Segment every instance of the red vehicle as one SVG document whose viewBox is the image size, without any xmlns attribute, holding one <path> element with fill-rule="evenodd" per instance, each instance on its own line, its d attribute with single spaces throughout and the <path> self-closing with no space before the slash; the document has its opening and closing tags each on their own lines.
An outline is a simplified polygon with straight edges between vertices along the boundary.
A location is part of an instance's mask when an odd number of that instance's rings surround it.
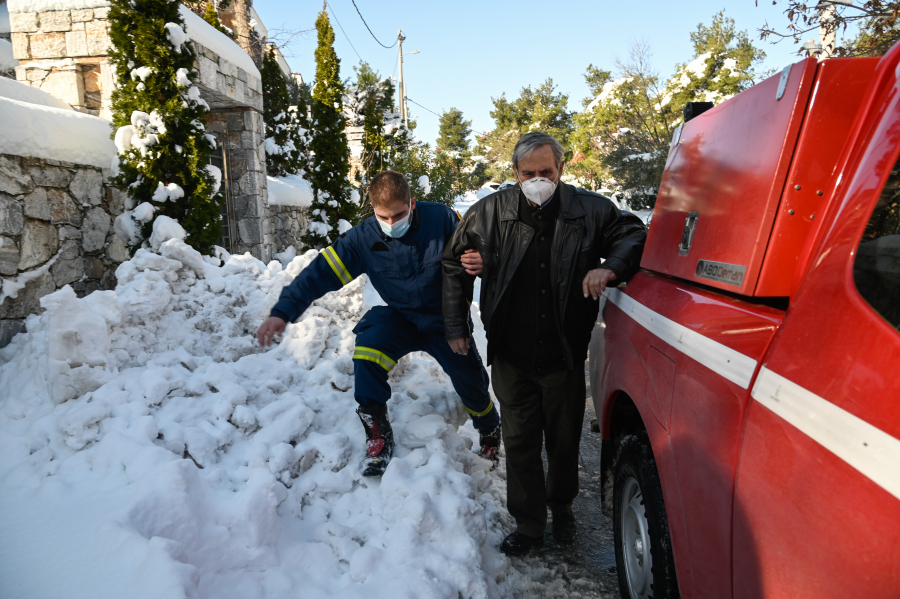
<svg viewBox="0 0 900 599">
<path fill-rule="evenodd" d="M 805 60 L 686 122 L 673 139 L 640 271 L 625 287 L 608 290 L 590 350 L 590 379 L 602 439 L 603 511 L 614 519 L 617 563 L 623 598 L 900 598 L 900 215 L 900 45 L 883 58 Z"/>
</svg>

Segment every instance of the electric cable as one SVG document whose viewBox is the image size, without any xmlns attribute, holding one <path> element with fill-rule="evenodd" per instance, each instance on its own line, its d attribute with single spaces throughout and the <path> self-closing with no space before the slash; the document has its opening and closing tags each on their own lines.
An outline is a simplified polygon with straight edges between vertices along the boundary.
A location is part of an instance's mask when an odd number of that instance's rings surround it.
<svg viewBox="0 0 900 599">
<path fill-rule="evenodd" d="M 414 101 L 407 96 L 406 99 L 409 102 L 413 103 L 440 118 L 442 116 L 422 105 L 417 102 Z M 470 130 L 474 133 L 478 135 L 483 135 L 483 132 L 476 131 L 474 130 Z"/>
<path fill-rule="evenodd" d="M 394 43 L 390 46 L 384 45 L 374 34 L 363 17 L 358 7 L 355 2 L 355 0 L 351 0 L 355 8 L 361 19 L 365 25 L 375 41 L 384 48 L 389 49 L 393 48 L 397 44 L 398 40 L 396 38 Z"/>
<path fill-rule="evenodd" d="M 331 11 L 332 16 L 334 16 L 336 22 L 338 23 L 339 27 L 353 50 L 356 54 L 362 63 L 363 60 L 353 45 L 351 40 L 344 30 L 337 17 L 335 12 L 334 14 L 333 7 L 326 1 L 325 3 Z"/>
</svg>

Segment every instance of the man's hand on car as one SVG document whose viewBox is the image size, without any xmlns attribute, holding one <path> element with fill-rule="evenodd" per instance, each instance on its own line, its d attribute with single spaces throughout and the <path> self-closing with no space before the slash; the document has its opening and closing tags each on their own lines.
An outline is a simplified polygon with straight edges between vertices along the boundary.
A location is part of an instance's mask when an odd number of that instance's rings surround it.
<svg viewBox="0 0 900 599">
<path fill-rule="evenodd" d="M 259 328 L 257 332 L 257 337 L 261 347 L 268 347 L 275 336 L 283 333 L 286 327 L 286 322 L 280 318 L 271 315 Z"/>
<path fill-rule="evenodd" d="M 479 251 L 475 249 L 467 249 L 460 259 L 462 264 L 468 274 L 475 276 L 481 275 L 483 268 L 483 259 Z"/>
<path fill-rule="evenodd" d="M 470 337 L 463 337 L 454 339 L 448 341 L 452 350 L 457 354 L 463 355 L 467 355 L 469 345 Z"/>
<path fill-rule="evenodd" d="M 588 272 L 583 281 L 583 292 L 586 299 L 590 294 L 596 301 L 611 282 L 616 279 L 616 274 L 611 270 L 602 268 L 598 268 Z"/>
</svg>

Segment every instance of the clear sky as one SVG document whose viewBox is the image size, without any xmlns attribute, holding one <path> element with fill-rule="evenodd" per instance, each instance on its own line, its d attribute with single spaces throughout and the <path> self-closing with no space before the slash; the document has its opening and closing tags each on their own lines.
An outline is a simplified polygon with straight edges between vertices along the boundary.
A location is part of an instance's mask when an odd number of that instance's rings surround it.
<svg viewBox="0 0 900 599">
<path fill-rule="evenodd" d="M 577 110 L 589 92 L 582 75 L 590 63 L 613 71 L 616 56 L 625 57 L 631 40 L 644 39 L 651 43 L 654 65 L 664 79 L 672 74 L 676 64 L 691 60 L 692 52 L 689 35 L 700 22 L 709 23 L 713 14 L 723 9 L 766 53 L 765 69 L 779 69 L 800 59 L 791 40 L 775 45 L 758 40 L 758 30 L 766 21 L 783 29 L 787 24 L 784 1 L 760 0 L 758 8 L 754 0 L 604 0 L 530 1 L 462 0 L 438 2 L 431 0 L 355 0 L 374 34 L 386 45 L 392 45 L 400 28 L 405 36 L 403 52 L 421 51 L 404 59 L 404 76 L 407 81 L 408 97 L 438 114 L 454 106 L 462 111 L 476 132 L 493 129 L 491 98 L 505 94 L 514 99 L 525 85 L 537 86 L 550 76 L 569 99 L 570 110 Z M 397 49 L 382 49 L 369 33 L 350 0 L 328 0 L 342 78 L 351 77 L 361 57 L 384 76 L 397 75 Z M 316 0 L 255 0 L 254 6 L 268 29 L 311 29 L 323 3 Z M 305 37 L 297 36 L 285 52 L 293 70 L 301 72 L 307 82 L 314 78 L 315 31 Z M 432 144 L 438 135 L 438 117 L 410 102 L 410 116 L 418 116 L 417 138 Z"/>
</svg>

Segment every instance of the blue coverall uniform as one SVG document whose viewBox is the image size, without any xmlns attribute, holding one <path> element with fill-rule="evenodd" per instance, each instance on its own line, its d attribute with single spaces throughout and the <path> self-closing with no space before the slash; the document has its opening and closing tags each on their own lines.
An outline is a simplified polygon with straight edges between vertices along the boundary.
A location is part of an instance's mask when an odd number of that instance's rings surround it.
<svg viewBox="0 0 900 599">
<path fill-rule="evenodd" d="M 387 305 L 374 307 L 366 313 L 354 329 L 357 336 L 353 357 L 355 374 L 355 398 L 362 406 L 373 402 L 384 404 L 390 399 L 389 373 L 401 357 L 413 351 L 424 351 L 434 357 L 448 375 L 466 410 L 472 417 L 476 429 L 487 433 L 499 426 L 499 416 L 488 392 L 488 376 L 473 341 L 466 356 L 454 353 L 444 337 L 441 290 L 442 286 L 441 255 L 459 220 L 458 215 L 444 205 L 427 202 L 417 202 L 408 232 L 397 239 L 384 235 L 374 215 L 355 226 L 322 251 L 282 292 L 270 314 L 292 323 L 318 298 L 349 283 L 364 272 Z"/>
</svg>

